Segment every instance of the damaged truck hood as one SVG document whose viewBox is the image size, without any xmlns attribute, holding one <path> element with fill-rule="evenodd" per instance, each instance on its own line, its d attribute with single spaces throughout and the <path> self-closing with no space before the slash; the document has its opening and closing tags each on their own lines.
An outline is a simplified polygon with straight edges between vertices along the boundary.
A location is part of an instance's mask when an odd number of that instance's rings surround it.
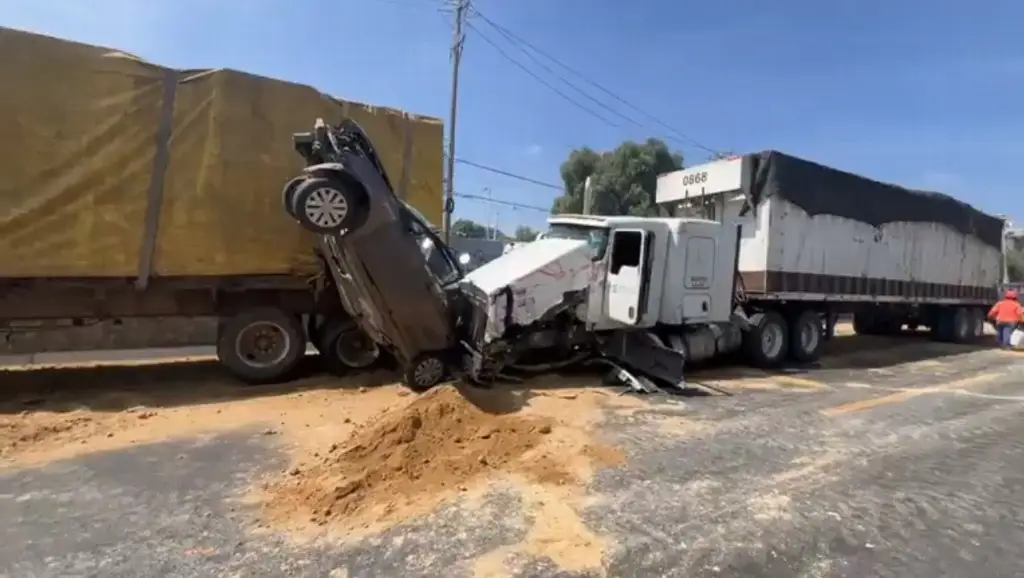
<svg viewBox="0 0 1024 578">
<path fill-rule="evenodd" d="M 583 240 L 549 238 L 526 243 L 469 273 L 463 280 L 463 288 L 484 311 L 486 323 L 483 339 L 488 342 L 502 337 L 509 327 L 529 325 L 564 303 L 571 293 L 585 291 L 591 282 L 593 265 L 590 246 Z"/>
</svg>

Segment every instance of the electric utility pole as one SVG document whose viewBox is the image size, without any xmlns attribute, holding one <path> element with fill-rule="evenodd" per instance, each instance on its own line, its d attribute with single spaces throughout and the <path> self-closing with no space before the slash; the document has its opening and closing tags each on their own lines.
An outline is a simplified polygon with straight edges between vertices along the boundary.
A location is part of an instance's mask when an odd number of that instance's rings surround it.
<svg viewBox="0 0 1024 578">
<path fill-rule="evenodd" d="M 455 0 L 455 19 L 453 40 L 451 51 L 452 72 L 451 77 L 451 91 L 448 133 L 447 172 L 443 220 L 444 241 L 450 243 L 451 221 L 452 213 L 454 209 L 454 178 L 456 126 L 459 72 L 462 50 L 465 38 L 463 27 L 469 5 L 469 0 Z"/>
</svg>

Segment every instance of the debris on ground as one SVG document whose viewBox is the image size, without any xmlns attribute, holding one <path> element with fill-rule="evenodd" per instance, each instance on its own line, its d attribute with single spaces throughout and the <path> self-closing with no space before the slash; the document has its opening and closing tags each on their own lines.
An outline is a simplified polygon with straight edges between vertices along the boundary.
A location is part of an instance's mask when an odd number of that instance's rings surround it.
<svg viewBox="0 0 1024 578">
<path fill-rule="evenodd" d="M 373 531 L 428 513 L 453 495 L 474 489 L 497 475 L 516 475 L 528 483 L 555 486 L 579 486 L 587 475 L 572 461 L 582 459 L 600 466 L 619 463 L 623 456 L 612 448 L 587 441 L 576 440 L 575 453 L 563 454 L 565 439 L 547 441 L 562 425 L 552 416 L 491 412 L 474 404 L 464 393 L 454 386 L 441 386 L 358 430 L 350 440 L 334 443 L 321 455 L 292 467 L 279 479 L 266 483 L 266 514 L 269 521 L 292 528 L 311 524 L 348 532 Z"/>
</svg>

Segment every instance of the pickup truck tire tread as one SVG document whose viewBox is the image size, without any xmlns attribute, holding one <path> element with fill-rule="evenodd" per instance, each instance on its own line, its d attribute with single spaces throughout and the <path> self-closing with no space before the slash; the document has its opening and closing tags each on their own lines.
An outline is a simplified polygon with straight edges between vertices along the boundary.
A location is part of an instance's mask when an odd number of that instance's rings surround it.
<svg viewBox="0 0 1024 578">
<path fill-rule="evenodd" d="M 305 355 L 306 345 L 305 332 L 299 317 L 273 307 L 261 307 L 242 311 L 221 321 L 218 325 L 217 353 L 220 363 L 245 384 L 256 385 L 281 382 L 289 379 Z M 248 333 L 264 329 L 271 334 L 267 339 L 273 342 L 271 346 L 279 350 L 274 359 L 267 361 L 256 361 L 248 357 L 241 342 L 246 340 Z"/>
<path fill-rule="evenodd" d="M 746 355 L 751 364 L 757 367 L 767 368 L 779 366 L 787 358 L 789 345 L 789 333 L 788 326 L 783 316 L 775 311 L 766 311 L 761 313 L 756 313 L 750 317 L 750 328 L 744 337 L 744 347 Z M 782 342 L 780 343 L 766 343 L 771 340 Z M 766 344 L 770 346 L 766 350 Z"/>
<path fill-rule="evenodd" d="M 282 202 L 286 213 L 294 219 L 298 219 L 295 201 L 296 193 L 299 186 L 309 177 L 301 176 L 292 179 L 285 184 L 282 190 Z"/>
</svg>

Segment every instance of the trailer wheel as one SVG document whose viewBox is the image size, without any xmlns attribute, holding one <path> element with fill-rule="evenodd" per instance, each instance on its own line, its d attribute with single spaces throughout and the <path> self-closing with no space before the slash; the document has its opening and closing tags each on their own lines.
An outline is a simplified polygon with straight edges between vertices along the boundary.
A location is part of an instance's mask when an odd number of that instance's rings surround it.
<svg viewBox="0 0 1024 578">
<path fill-rule="evenodd" d="M 853 315 L 853 328 L 855 333 L 859 335 L 873 335 L 877 334 L 877 329 L 874 316 L 868 313 L 858 312 Z"/>
<path fill-rule="evenodd" d="M 931 328 L 931 338 L 936 341 L 943 342 L 953 342 L 955 331 L 954 310 L 947 307 L 942 307 L 935 313 L 933 324 Z"/>
<path fill-rule="evenodd" d="M 820 358 L 824 345 L 822 326 L 820 315 L 816 311 L 807 310 L 797 315 L 790 326 L 789 337 L 789 352 L 791 357 L 798 362 L 807 363 L 815 362 Z"/>
<path fill-rule="evenodd" d="M 441 357 L 435 354 L 422 354 L 405 368 L 403 375 L 403 382 L 411 389 L 418 392 L 427 391 L 442 381 L 448 372 L 447 365 Z"/>
<path fill-rule="evenodd" d="M 318 346 L 324 365 L 330 373 L 337 375 L 343 375 L 354 369 L 358 370 L 367 368 L 377 362 L 381 355 L 380 347 L 364 332 L 357 327 L 353 322 L 347 320 L 347 324 L 329 322 L 322 332 L 321 339 Z"/>
<path fill-rule="evenodd" d="M 363 220 L 362 215 L 366 209 L 363 193 L 341 179 L 326 177 L 307 178 L 297 186 L 293 201 L 296 217 L 305 229 L 317 234 L 337 234 L 357 228 Z"/>
<path fill-rule="evenodd" d="M 971 341 L 973 330 L 973 322 L 971 314 L 967 308 L 961 307 L 957 307 L 951 311 L 952 323 L 952 340 L 954 343 L 963 344 Z"/>
<path fill-rule="evenodd" d="M 972 339 L 979 339 L 984 336 L 986 319 L 984 310 L 977 308 L 973 308 L 969 311 L 971 312 L 972 326 Z"/>
<path fill-rule="evenodd" d="M 300 176 L 292 179 L 285 184 L 282 190 L 282 202 L 286 213 L 294 219 L 298 220 L 295 202 L 296 193 L 299 187 L 308 177 L 304 176 Z"/>
<path fill-rule="evenodd" d="M 219 326 L 217 350 L 219 362 L 242 381 L 253 385 L 277 382 L 287 379 L 296 368 L 305 354 L 306 344 L 305 335 L 300 318 L 277 308 L 265 307 L 246 310 L 224 320 Z"/>
<path fill-rule="evenodd" d="M 763 313 L 757 313 L 750 317 L 750 328 L 744 337 L 744 343 L 747 354 L 752 364 L 759 367 L 772 367 L 780 365 L 787 356 L 789 347 L 789 338 L 786 321 L 777 311 L 767 311 Z"/>
</svg>

